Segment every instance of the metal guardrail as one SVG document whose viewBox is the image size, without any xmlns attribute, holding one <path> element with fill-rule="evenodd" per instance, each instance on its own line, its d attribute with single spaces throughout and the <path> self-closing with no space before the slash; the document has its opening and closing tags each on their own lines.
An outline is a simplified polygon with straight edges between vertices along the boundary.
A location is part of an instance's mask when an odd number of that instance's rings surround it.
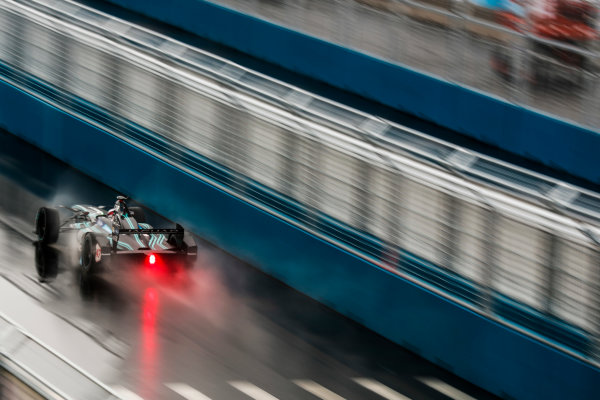
<svg viewBox="0 0 600 400">
<path fill-rule="evenodd" d="M 396 152 L 405 153 L 482 183 L 491 183 L 497 188 L 528 197 L 542 205 L 549 205 L 572 217 L 593 223 L 600 222 L 600 195 L 516 166 L 432 137 L 415 130 L 343 105 L 243 67 L 225 59 L 193 47 L 156 32 L 127 22 L 89 7 L 68 1 L 33 1 L 28 3 L 41 11 L 124 43 L 130 43 L 154 56 L 177 63 L 209 79 L 217 80 L 221 84 L 228 84 L 237 91 L 241 91 L 306 118 L 366 141 L 375 146 Z"/>
<path fill-rule="evenodd" d="M 345 108 L 293 88 L 280 93 L 276 82 L 215 58 L 179 43 L 106 16 L 92 16 L 93 26 L 72 17 L 92 12 L 82 8 L 68 14 L 57 8 L 53 14 L 17 1 L 0 2 L 0 58 L 6 67 L 2 69 L 5 80 L 132 143 L 177 166 L 350 251 L 396 273 L 428 282 L 428 287 L 442 295 L 450 288 L 461 296 L 461 304 L 502 323 L 508 323 L 498 310 L 508 304 L 528 319 L 544 316 L 540 321 L 557 327 L 573 341 L 557 341 L 569 347 L 578 342 L 574 355 L 590 362 L 598 363 L 599 318 L 597 266 L 599 221 L 593 207 L 583 207 L 586 224 L 544 205 L 545 199 L 558 199 L 551 204 L 566 204 L 571 212 L 582 215 L 572 198 L 584 195 L 597 200 L 595 194 L 567 187 L 537 175 L 505 175 L 504 165 L 384 121 Z M 485 179 L 503 183 L 511 194 L 477 182 Z M 272 86 L 253 87 L 245 79 L 257 77 Z M 200 73 L 206 65 L 217 64 L 219 74 Z M 530 196 L 526 200 L 513 196 L 516 190 Z M 478 179 L 463 179 L 470 174 Z"/>
</svg>

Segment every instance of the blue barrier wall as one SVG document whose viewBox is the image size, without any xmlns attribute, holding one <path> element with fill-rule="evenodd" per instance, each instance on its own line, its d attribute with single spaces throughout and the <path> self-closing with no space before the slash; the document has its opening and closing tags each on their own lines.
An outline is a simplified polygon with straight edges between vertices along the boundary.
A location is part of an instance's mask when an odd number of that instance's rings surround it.
<svg viewBox="0 0 600 400">
<path fill-rule="evenodd" d="M 505 150 L 598 184 L 600 180 L 600 164 L 596 153 L 600 147 L 600 135 L 590 130 L 516 106 L 455 84 L 443 81 L 325 41 L 308 36 L 202 0 L 147 1 L 143 0 L 107 0 L 111 2 L 270 62 L 433 122 Z"/>
<path fill-rule="evenodd" d="M 0 126 L 34 144 L 86 173 L 131 196 L 174 220 L 188 222 L 194 231 L 285 282 L 291 286 L 470 381 L 496 394 L 523 399 L 595 399 L 600 391 L 600 370 L 487 319 L 398 276 L 356 257 L 232 196 L 200 180 L 97 128 L 71 116 L 0 80 Z M 127 160 L 127 170 L 114 168 L 114 160 Z"/>
</svg>

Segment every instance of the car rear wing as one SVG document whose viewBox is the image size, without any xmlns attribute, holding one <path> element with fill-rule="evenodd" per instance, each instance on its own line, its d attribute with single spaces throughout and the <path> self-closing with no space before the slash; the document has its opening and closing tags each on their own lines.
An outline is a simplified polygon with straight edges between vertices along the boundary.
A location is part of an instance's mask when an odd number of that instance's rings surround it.
<svg viewBox="0 0 600 400">
<path fill-rule="evenodd" d="M 184 232 L 183 228 L 168 229 L 158 228 L 153 228 L 151 229 L 119 229 L 119 235 L 124 234 L 183 234 Z"/>
<path fill-rule="evenodd" d="M 183 244 L 184 230 L 182 226 L 176 223 L 176 228 L 164 228 L 132 229 L 123 228 L 114 230 L 112 235 L 108 237 L 112 239 L 112 251 L 116 253 L 120 235 L 125 235 L 156 234 L 164 234 L 173 235 L 174 240 L 177 247 L 178 248 Z M 172 239 L 169 237 L 169 241 Z"/>
</svg>

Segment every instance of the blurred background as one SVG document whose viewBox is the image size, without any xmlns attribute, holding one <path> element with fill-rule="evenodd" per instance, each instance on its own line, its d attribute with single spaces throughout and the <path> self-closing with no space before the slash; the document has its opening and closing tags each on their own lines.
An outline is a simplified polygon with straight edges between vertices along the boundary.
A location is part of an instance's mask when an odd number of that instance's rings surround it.
<svg viewBox="0 0 600 400">
<path fill-rule="evenodd" d="M 397 0 L 321 1 L 247 1 L 225 0 L 218 2 L 235 9 L 386 60 L 408 66 L 425 73 L 498 96 L 511 102 L 538 109 L 598 129 L 600 122 L 598 118 L 598 4 L 594 1 L 517 1 L 443 0 L 401 1 Z"/>
<path fill-rule="evenodd" d="M 146 2 L 141 0 L 0 0 L 0 398 L 120 399 L 495 399 L 595 399 L 600 388 L 600 179 L 598 3 L 589 1 L 335 0 L 187 0 Z M 121 264 L 89 279 L 81 273 L 82 245 L 75 240 L 43 247 L 32 230 L 39 207 L 80 204 L 109 207 L 120 193 L 147 211 L 148 222 L 157 227 L 183 225 L 199 246 L 194 268 Z"/>
</svg>

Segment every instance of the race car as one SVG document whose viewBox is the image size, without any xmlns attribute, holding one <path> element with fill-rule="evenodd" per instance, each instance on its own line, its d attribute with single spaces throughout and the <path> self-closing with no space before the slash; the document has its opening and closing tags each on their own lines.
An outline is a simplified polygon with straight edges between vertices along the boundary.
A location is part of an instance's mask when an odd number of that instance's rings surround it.
<svg viewBox="0 0 600 400">
<path fill-rule="evenodd" d="M 123 261 L 141 262 L 150 265 L 162 264 L 166 266 L 180 264 L 186 267 L 192 266 L 196 258 L 197 250 L 193 238 L 186 234 L 178 223 L 175 228 L 153 228 L 146 223 L 145 214 L 141 207 L 128 207 L 125 196 L 118 196 L 112 209 L 106 210 L 105 206 L 75 205 L 69 207 L 61 206 L 57 208 L 41 207 L 36 214 L 35 229 L 39 245 L 46 246 L 57 242 L 60 235 L 70 232 L 74 233 L 78 244 L 79 260 L 82 276 L 86 277 L 113 265 L 116 260 Z M 67 210 L 71 214 L 61 221 L 59 209 Z"/>
</svg>

